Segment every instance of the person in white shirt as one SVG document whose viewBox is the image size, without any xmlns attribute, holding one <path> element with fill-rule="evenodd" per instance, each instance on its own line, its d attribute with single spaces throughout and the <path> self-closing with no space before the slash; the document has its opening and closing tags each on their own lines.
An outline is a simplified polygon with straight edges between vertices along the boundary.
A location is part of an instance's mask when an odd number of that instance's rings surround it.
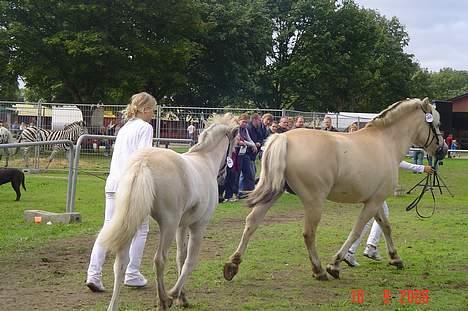
<svg viewBox="0 0 468 311">
<path fill-rule="evenodd" d="M 345 256 L 344 261 L 351 267 L 360 266 L 356 259 L 354 255 L 362 239 L 372 224 L 371 231 L 368 238 L 366 247 L 363 253 L 363 255 L 371 259 L 376 260 L 382 260 L 377 248 L 382 232 L 382 230 L 378 224 L 375 220 L 371 219 L 365 226 L 360 236 L 351 246 Z M 403 169 L 411 171 L 420 173 L 424 172 L 428 174 L 432 174 L 433 170 L 431 166 L 412 164 L 405 161 L 402 161 L 399 166 Z M 384 209 L 384 213 L 388 218 L 389 210 L 385 200 L 382 207 Z"/>
<path fill-rule="evenodd" d="M 115 204 L 115 198 L 118 187 L 119 181 L 124 171 L 129 158 L 136 151 L 143 148 L 152 146 L 153 134 L 153 128 L 150 122 L 154 115 L 154 111 L 157 103 L 154 97 L 148 93 L 142 92 L 132 96 L 131 101 L 124 114 L 125 117 L 128 121 L 120 128 L 115 142 L 113 155 L 111 161 L 110 172 L 105 184 L 105 216 L 104 227 L 109 222 L 113 215 Z M 128 286 L 137 287 L 143 287 L 147 284 L 147 280 L 139 271 L 144 248 L 149 229 L 148 218 L 138 230 L 133 239 L 129 252 L 130 261 L 127 267 L 124 284 Z M 90 258 L 90 262 L 87 273 L 86 285 L 92 292 L 103 292 L 105 289 L 102 283 L 102 269 L 106 256 L 106 249 L 95 241 Z"/>
</svg>

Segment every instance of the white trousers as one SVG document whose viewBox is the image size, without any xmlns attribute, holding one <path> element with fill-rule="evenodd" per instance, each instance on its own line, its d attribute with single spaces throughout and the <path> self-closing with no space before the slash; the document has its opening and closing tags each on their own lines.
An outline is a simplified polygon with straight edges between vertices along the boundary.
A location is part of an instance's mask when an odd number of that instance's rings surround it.
<svg viewBox="0 0 468 311">
<path fill-rule="evenodd" d="M 365 226 L 360 236 L 351 246 L 349 250 L 349 252 L 354 254 L 359 246 L 362 239 L 369 229 L 372 223 L 372 226 L 371 231 L 368 238 L 367 243 L 373 246 L 377 247 L 377 246 L 379 242 L 382 231 L 380 227 L 373 217 Z M 384 213 L 388 218 L 389 214 L 389 210 L 386 202 L 385 200 L 382 206 Z"/>
<path fill-rule="evenodd" d="M 149 218 L 147 218 L 138 230 L 133 238 L 129 252 L 129 256 L 130 260 L 126 270 L 126 279 L 130 279 L 138 277 L 140 273 L 139 269 L 141 262 L 149 228 Z M 88 282 L 90 279 L 101 280 L 102 268 L 105 261 L 107 250 L 95 241 L 90 258 L 90 262 L 87 273 Z M 111 192 L 105 192 L 105 217 L 104 226 L 110 222 L 115 208 L 115 193 Z"/>
</svg>

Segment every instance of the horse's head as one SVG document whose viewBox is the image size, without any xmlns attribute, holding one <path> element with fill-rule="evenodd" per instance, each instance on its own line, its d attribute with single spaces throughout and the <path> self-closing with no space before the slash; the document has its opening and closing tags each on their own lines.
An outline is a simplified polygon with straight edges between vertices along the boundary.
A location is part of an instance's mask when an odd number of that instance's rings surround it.
<svg viewBox="0 0 468 311">
<path fill-rule="evenodd" d="M 420 103 L 420 108 L 424 114 L 424 118 L 421 123 L 419 131 L 415 142 L 430 154 L 438 160 L 442 160 L 445 156 L 447 154 L 448 148 L 444 141 L 444 140 L 439 128 L 440 124 L 440 116 L 438 112 L 435 108 L 430 102 L 428 98 L 426 98 Z"/>
</svg>

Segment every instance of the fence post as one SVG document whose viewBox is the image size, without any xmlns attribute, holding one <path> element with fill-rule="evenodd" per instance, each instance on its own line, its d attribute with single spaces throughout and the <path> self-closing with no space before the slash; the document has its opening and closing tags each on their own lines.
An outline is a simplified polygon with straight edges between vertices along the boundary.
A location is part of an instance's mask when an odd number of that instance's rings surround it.
<svg viewBox="0 0 468 311">
<path fill-rule="evenodd" d="M 156 137 L 158 140 L 156 142 L 156 146 L 159 147 L 159 140 L 161 133 L 160 129 L 161 123 L 161 111 L 162 107 L 158 105 L 157 107 L 156 122 Z"/>
</svg>

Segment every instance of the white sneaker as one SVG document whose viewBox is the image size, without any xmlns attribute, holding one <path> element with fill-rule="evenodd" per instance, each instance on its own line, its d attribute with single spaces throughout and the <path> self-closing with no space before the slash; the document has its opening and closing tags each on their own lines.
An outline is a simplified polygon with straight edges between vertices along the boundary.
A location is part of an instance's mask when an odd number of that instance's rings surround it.
<svg viewBox="0 0 468 311">
<path fill-rule="evenodd" d="M 349 252 L 347 252 L 343 260 L 348 264 L 348 266 L 352 267 L 356 267 L 360 265 L 356 260 L 353 253 Z"/>
<path fill-rule="evenodd" d="M 363 255 L 373 260 L 377 260 L 378 261 L 382 259 L 382 258 L 379 253 L 377 248 L 375 246 L 368 244 L 365 249 L 363 253 Z"/>
<path fill-rule="evenodd" d="M 146 286 L 148 282 L 146 278 L 141 274 L 139 274 L 135 276 L 130 276 L 130 277 L 127 275 L 126 274 L 124 283 L 126 286 L 133 287 L 144 287 Z"/>
<path fill-rule="evenodd" d="M 86 280 L 86 286 L 93 292 L 103 292 L 105 291 L 105 287 L 103 285 L 101 280 L 96 278 L 91 278 Z"/>
</svg>

